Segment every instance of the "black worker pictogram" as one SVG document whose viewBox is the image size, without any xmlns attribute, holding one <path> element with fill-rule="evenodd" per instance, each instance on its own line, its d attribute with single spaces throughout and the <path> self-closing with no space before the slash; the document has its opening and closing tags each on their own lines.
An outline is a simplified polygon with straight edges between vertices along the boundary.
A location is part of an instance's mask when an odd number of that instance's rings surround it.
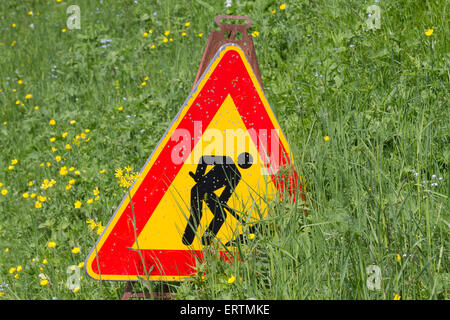
<svg viewBox="0 0 450 320">
<path fill-rule="evenodd" d="M 183 244 L 188 245 L 192 244 L 196 234 L 202 215 L 203 202 L 204 201 L 214 216 L 202 238 L 202 245 L 208 245 L 217 234 L 225 221 L 227 216 L 227 212 L 231 214 L 237 219 L 242 221 L 242 218 L 226 204 L 235 190 L 242 177 L 239 169 L 248 169 L 253 163 L 253 158 L 250 153 L 244 152 L 237 157 L 237 166 L 231 157 L 227 156 L 215 156 L 211 155 L 201 156 L 195 173 L 189 172 L 190 175 L 196 183 L 191 189 L 191 207 L 189 220 L 187 223 L 182 240 Z M 224 187 L 222 192 L 219 197 L 213 192 Z M 206 170 L 209 165 L 214 166 L 205 174 Z"/>
</svg>

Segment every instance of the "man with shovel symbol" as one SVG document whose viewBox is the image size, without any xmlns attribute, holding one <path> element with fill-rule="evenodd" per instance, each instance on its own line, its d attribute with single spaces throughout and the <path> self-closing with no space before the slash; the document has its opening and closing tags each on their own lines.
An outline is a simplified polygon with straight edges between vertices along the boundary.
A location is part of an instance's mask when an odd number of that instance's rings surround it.
<svg viewBox="0 0 450 320">
<path fill-rule="evenodd" d="M 237 167 L 231 157 L 225 156 L 202 156 L 199 162 L 195 174 L 189 171 L 189 175 L 193 178 L 196 183 L 191 190 L 191 212 L 182 240 L 183 244 L 188 245 L 192 244 L 202 216 L 202 205 L 204 200 L 214 216 L 202 238 L 202 245 L 208 245 L 217 234 L 225 221 L 227 215 L 225 210 L 242 222 L 244 221 L 227 203 L 241 179 L 241 175 L 238 169 L 238 166 L 242 169 L 248 169 L 253 163 L 253 159 L 250 153 L 244 152 L 239 155 L 237 159 Z M 219 197 L 213 192 L 223 187 L 225 187 Z M 208 165 L 214 166 L 205 174 Z"/>
</svg>

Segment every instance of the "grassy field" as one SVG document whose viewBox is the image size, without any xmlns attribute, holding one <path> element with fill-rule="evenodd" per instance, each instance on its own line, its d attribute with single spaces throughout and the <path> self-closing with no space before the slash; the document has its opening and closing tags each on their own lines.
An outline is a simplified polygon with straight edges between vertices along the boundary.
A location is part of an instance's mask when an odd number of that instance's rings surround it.
<svg viewBox="0 0 450 320">
<path fill-rule="evenodd" d="M 306 182 L 306 201 L 291 205 L 276 200 L 255 238 L 238 247 L 244 262 L 224 263 L 212 252 L 198 268 L 207 277 L 168 285 L 179 299 L 449 299 L 449 189 L 448 160 L 450 155 L 449 104 L 449 6 L 447 1 L 365 0 L 231 1 L 231 7 L 225 7 L 225 2 L 208 0 L 174 1 L 4 0 L 0 2 L 0 218 L 0 299 L 120 299 L 125 283 L 92 280 L 82 271 L 83 261 L 124 196 L 124 190 L 115 177 L 116 168 L 139 172 L 190 92 L 210 31 L 215 28 L 214 16 L 224 13 L 249 16 L 253 20 L 252 33 L 266 94 L 293 151 L 297 169 Z M 74 4 L 80 6 L 81 29 L 68 29 L 66 8 Z M 380 28 L 370 29 L 365 21 L 371 18 L 366 9 L 373 4 L 380 8 Z M 81 267 L 81 288 L 69 291 L 66 280 Z M 158 291 L 161 284 L 141 282 L 138 287 Z M 373 264 L 381 276 L 374 282 Z"/>
</svg>

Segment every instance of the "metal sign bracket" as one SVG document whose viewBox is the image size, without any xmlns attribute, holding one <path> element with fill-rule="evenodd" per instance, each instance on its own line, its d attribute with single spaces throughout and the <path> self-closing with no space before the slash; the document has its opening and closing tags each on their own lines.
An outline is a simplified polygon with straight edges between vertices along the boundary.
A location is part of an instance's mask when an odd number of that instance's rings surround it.
<svg viewBox="0 0 450 320">
<path fill-rule="evenodd" d="M 220 47 L 225 44 L 231 43 L 239 45 L 243 50 L 248 59 L 262 89 L 262 83 L 261 76 L 251 35 L 247 34 L 247 29 L 251 27 L 252 21 L 250 18 L 243 16 L 219 15 L 215 17 L 216 24 L 220 27 L 220 31 L 212 30 L 210 33 L 208 40 L 193 86 L 195 86 L 212 59 Z M 246 20 L 248 24 L 224 24 L 220 21 L 223 19 L 238 20 Z"/>
</svg>

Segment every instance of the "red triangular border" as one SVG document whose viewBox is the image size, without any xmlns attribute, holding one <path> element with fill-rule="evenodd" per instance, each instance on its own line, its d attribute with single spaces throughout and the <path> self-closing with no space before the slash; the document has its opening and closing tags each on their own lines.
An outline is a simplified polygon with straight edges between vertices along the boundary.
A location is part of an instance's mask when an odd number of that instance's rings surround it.
<svg viewBox="0 0 450 320">
<path fill-rule="evenodd" d="M 108 225 L 106 229 L 112 228 L 101 246 L 96 245 L 86 261 L 86 270 L 89 275 L 98 279 L 137 279 L 136 275 L 144 275 L 143 265 L 149 270 L 154 266 L 149 276 L 164 276 L 166 280 L 178 280 L 182 277 L 188 276 L 192 273 L 196 258 L 203 259 L 202 251 L 174 250 L 143 250 L 139 253 L 129 249 L 135 243 L 135 233 L 139 235 L 168 188 L 169 184 L 173 181 L 184 163 L 174 164 L 171 160 L 171 152 L 178 142 L 169 139 L 134 194 L 132 200 L 135 218 L 129 203 L 123 213 L 115 212 L 121 215 L 114 225 Z M 273 123 L 258 92 L 263 92 L 253 74 L 249 74 L 248 68 L 252 71 L 241 48 L 234 45 L 226 45 L 219 50 L 210 67 L 216 59 L 220 59 L 213 70 L 207 69 L 204 76 L 208 77 L 205 83 L 202 79 L 197 83 L 202 84 L 201 91 L 196 95 L 197 87 L 191 96 L 196 98 L 192 101 L 188 101 L 182 109 L 189 108 L 176 127 L 190 131 L 192 137 L 200 137 L 203 133 L 194 133 L 194 121 L 201 121 L 203 130 L 205 130 L 227 96 L 231 96 L 242 119 L 247 129 L 267 129 L 267 139 L 252 138 L 262 157 L 264 152 L 270 153 L 270 144 L 265 142 L 271 141 L 271 129 L 279 128 L 278 124 Z M 291 162 L 290 156 L 281 143 L 279 143 L 282 166 L 289 166 Z M 297 185 L 295 172 L 287 188 L 291 194 Z M 277 180 L 276 187 L 282 191 L 286 191 L 286 184 L 282 181 Z M 134 231 L 132 221 L 135 221 L 136 231 Z M 193 141 L 192 151 L 197 141 Z M 149 197 L 149 190 L 153 191 Z M 176 119 L 183 113 L 180 112 Z M 189 153 L 184 153 L 187 158 Z M 88 259 L 93 255 L 94 259 Z M 276 178 L 272 173 L 271 177 Z"/>
</svg>

